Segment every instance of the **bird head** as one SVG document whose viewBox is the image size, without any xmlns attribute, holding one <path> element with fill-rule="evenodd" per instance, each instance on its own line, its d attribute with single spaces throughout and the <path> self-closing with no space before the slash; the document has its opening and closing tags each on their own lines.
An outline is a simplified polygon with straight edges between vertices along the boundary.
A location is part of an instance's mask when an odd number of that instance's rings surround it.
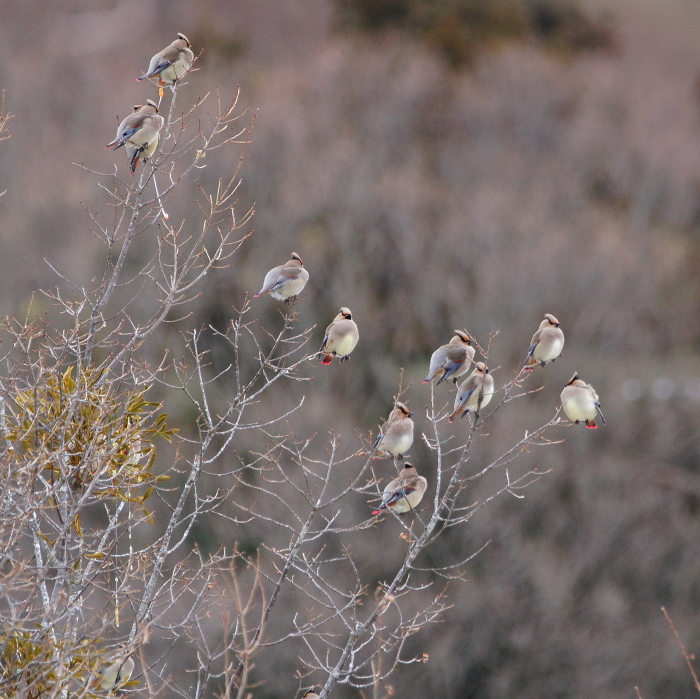
<svg viewBox="0 0 700 699">
<path fill-rule="evenodd" d="M 577 372 L 574 372 L 573 376 L 566 382 L 565 386 L 571 386 L 575 384 L 575 382 L 579 381 L 579 376 Z"/>
<path fill-rule="evenodd" d="M 395 409 L 400 412 L 402 416 L 411 418 L 413 414 L 406 405 L 400 402 L 396 402 Z"/>
</svg>

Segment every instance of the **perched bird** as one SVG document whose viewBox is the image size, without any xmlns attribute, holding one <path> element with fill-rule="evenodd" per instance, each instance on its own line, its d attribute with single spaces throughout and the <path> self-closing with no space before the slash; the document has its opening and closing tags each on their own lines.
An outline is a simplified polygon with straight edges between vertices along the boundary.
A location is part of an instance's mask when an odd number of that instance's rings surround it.
<svg viewBox="0 0 700 699">
<path fill-rule="evenodd" d="M 462 409 L 462 418 L 469 412 L 474 412 L 477 418 L 481 409 L 487 406 L 491 399 L 494 391 L 494 378 L 489 374 L 489 370 L 483 362 L 477 362 L 473 371 L 459 387 L 454 405 L 454 411 L 447 420 L 451 423 Z"/>
<path fill-rule="evenodd" d="M 528 350 L 524 371 L 530 371 L 538 363 L 542 366 L 551 361 L 553 361 L 561 355 L 564 344 L 564 335 L 559 322 L 552 314 L 545 314 L 544 319 L 540 324 L 539 328 L 532 337 L 531 344 Z"/>
<path fill-rule="evenodd" d="M 579 379 L 577 372 L 566 384 L 561 394 L 561 400 L 563 409 L 568 418 L 577 424 L 584 420 L 588 429 L 596 429 L 595 419 L 598 414 L 605 425 L 606 423 L 601 408 L 598 396 L 592 386 Z"/>
<path fill-rule="evenodd" d="M 409 450 L 413 441 L 414 422 L 410 419 L 413 414 L 403 403 L 397 402 L 388 419 L 377 436 L 372 448 L 373 458 L 377 459 L 387 456 L 397 457 L 399 460 L 403 458 L 403 454 Z"/>
<path fill-rule="evenodd" d="M 371 513 L 375 515 L 388 508 L 399 514 L 403 514 L 416 508 L 424 496 L 427 486 L 426 478 L 418 475 L 416 470 L 411 464 L 406 463 L 398 478 L 391 481 L 383 491 L 382 502 L 378 509 Z"/>
<path fill-rule="evenodd" d="M 159 85 L 173 85 L 187 73 L 194 59 L 194 54 L 190 48 L 191 44 L 184 34 L 178 32 L 178 38 L 163 50 L 152 57 L 147 72 L 136 80 L 143 80 L 158 76 Z"/>
<path fill-rule="evenodd" d="M 330 364 L 334 356 L 340 357 L 340 361 L 347 360 L 355 347 L 359 339 L 359 334 L 357 326 L 353 320 L 351 311 L 347 307 L 342 307 L 340 311 L 331 324 L 327 327 L 322 345 L 318 354 L 322 364 Z"/>
<path fill-rule="evenodd" d="M 149 99 L 146 105 L 134 107 L 134 111 L 122 121 L 118 128 L 116 138 L 104 147 L 113 147 L 113 151 L 124 145 L 129 161 L 132 174 L 134 173 L 139 160 L 143 156 L 152 156 L 157 147 L 159 139 L 159 133 L 164 123 L 164 119 L 159 115 L 156 103 Z"/>
<path fill-rule="evenodd" d="M 475 354 L 475 348 L 471 346 L 471 340 L 465 331 L 455 330 L 456 335 L 452 337 L 450 343 L 442 346 L 435 351 L 431 357 L 428 375 L 421 383 L 428 383 L 437 376 L 441 376 L 436 385 L 451 377 L 456 384 L 458 377 L 466 373 Z"/>
<path fill-rule="evenodd" d="M 309 279 L 309 274 L 303 266 L 303 262 L 297 253 L 292 252 L 290 260 L 284 264 L 270 270 L 265 277 L 262 288 L 254 297 L 256 298 L 266 293 L 270 293 L 270 297 L 287 302 L 296 297 L 302 291 Z"/>
<path fill-rule="evenodd" d="M 118 658 L 113 662 L 99 671 L 99 677 L 98 681 L 102 690 L 112 693 L 117 691 L 121 687 L 128 682 L 134 669 L 134 661 L 130 655 L 126 654 Z"/>
<path fill-rule="evenodd" d="M 318 699 L 318 695 L 312 688 L 311 690 L 307 690 L 302 697 L 302 699 Z"/>
</svg>

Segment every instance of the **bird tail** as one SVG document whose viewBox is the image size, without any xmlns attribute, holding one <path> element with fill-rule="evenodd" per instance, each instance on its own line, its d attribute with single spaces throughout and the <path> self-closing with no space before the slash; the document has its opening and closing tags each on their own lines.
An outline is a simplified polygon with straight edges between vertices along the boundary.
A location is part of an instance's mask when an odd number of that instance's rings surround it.
<svg viewBox="0 0 700 699">
<path fill-rule="evenodd" d="M 601 409 L 600 404 L 596 402 L 595 406 L 598 413 L 604 425 L 606 424 L 606 422 Z"/>
<path fill-rule="evenodd" d="M 526 371 L 532 371 L 532 367 L 534 367 L 537 363 L 533 356 L 534 351 L 538 343 L 534 341 L 530 346 L 527 354 L 525 364 L 523 370 Z"/>
<path fill-rule="evenodd" d="M 132 176 L 134 174 L 140 158 L 142 154 L 145 149 L 144 145 L 136 150 L 132 158 L 130 164 Z"/>
<path fill-rule="evenodd" d="M 442 375 L 438 381 L 437 380 L 436 386 L 441 384 L 444 381 L 451 376 L 454 371 L 443 370 L 443 371 Z"/>
</svg>

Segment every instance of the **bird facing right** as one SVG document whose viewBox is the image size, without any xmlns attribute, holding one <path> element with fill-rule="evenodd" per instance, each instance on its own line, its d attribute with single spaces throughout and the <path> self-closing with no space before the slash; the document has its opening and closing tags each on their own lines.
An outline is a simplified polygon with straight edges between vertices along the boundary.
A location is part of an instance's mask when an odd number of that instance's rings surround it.
<svg viewBox="0 0 700 699">
<path fill-rule="evenodd" d="M 341 362 L 347 360 L 354 349 L 359 339 L 359 332 L 356 324 L 353 320 L 351 310 L 343 306 L 338 314 L 327 328 L 321 348 L 318 355 L 324 365 L 330 364 L 333 358 L 337 356 Z"/>
<path fill-rule="evenodd" d="M 583 421 L 588 429 L 596 429 L 595 418 L 599 415 L 603 423 L 606 424 L 597 393 L 592 386 L 579 379 L 577 372 L 572 377 L 566 384 L 561 394 L 561 400 L 563 409 L 568 418 L 577 424 Z"/>
<path fill-rule="evenodd" d="M 456 384 L 458 378 L 467 372 L 475 354 L 475 348 L 471 346 L 471 340 L 466 331 L 455 330 L 455 334 L 449 343 L 438 348 L 431 356 L 429 373 L 422 383 L 428 383 L 436 377 L 440 376 L 436 386 L 451 377 Z"/>
<path fill-rule="evenodd" d="M 559 322 L 552 314 L 545 314 L 544 319 L 540 324 L 539 328 L 532 337 L 531 343 L 527 353 L 524 371 L 531 371 L 538 362 L 543 368 L 547 362 L 552 362 L 561 355 L 564 344 L 564 335 Z"/>
<path fill-rule="evenodd" d="M 184 34 L 178 32 L 178 38 L 164 49 L 152 57 L 147 72 L 136 80 L 140 81 L 157 76 L 159 85 L 173 85 L 187 73 L 194 59 L 194 55 L 190 47 L 190 42 Z"/>
<path fill-rule="evenodd" d="M 140 158 L 152 156 L 156 149 L 159 141 L 159 134 L 164 122 L 163 117 L 158 114 L 158 107 L 156 103 L 149 99 L 146 105 L 134 107 L 134 111 L 120 123 L 115 139 L 104 147 L 111 147 L 115 150 L 124 146 L 130 165 L 131 173 L 134 174 Z"/>
<path fill-rule="evenodd" d="M 301 293 L 309 279 L 309 273 L 303 266 L 303 262 L 297 253 L 292 252 L 291 259 L 284 264 L 270 270 L 266 275 L 261 290 L 253 296 L 256 298 L 268 292 L 271 297 L 288 303 Z"/>
<path fill-rule="evenodd" d="M 403 454 L 409 450 L 413 442 L 414 423 L 411 419 L 413 414 L 404 403 L 397 402 L 382 430 L 378 434 L 372 448 L 373 458 L 377 459 L 388 456 L 397 457 L 399 460 L 403 458 Z"/>
<path fill-rule="evenodd" d="M 418 475 L 416 470 L 411 464 L 406 463 L 398 478 L 391 481 L 385 488 L 382 495 L 382 502 L 378 509 L 373 511 L 373 515 L 380 514 L 383 510 L 390 509 L 398 514 L 404 514 L 415 509 L 421 501 L 427 488 L 427 480 L 423 477 Z"/>
<path fill-rule="evenodd" d="M 459 387 L 455 400 L 453 413 L 448 417 L 448 422 L 453 422 L 458 413 L 462 410 L 462 418 L 469 412 L 474 412 L 477 418 L 481 409 L 487 406 L 491 399 L 494 391 L 494 381 L 487 366 L 482 362 L 477 362 L 474 369 L 470 375 Z"/>
</svg>

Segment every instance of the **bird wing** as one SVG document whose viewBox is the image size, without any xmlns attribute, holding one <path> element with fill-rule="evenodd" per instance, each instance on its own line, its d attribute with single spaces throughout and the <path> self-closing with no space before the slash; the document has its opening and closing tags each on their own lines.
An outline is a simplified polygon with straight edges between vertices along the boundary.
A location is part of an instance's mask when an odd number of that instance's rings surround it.
<svg viewBox="0 0 700 699">
<path fill-rule="evenodd" d="M 438 385 L 447 379 L 459 369 L 463 365 L 466 360 L 466 351 L 464 347 L 452 346 L 447 350 L 446 357 L 443 367 L 444 371 L 440 379 L 437 383 Z"/>
<path fill-rule="evenodd" d="M 335 324 L 335 320 L 326 328 L 325 332 L 321 347 L 322 352 L 325 348 L 328 342 L 331 330 Z"/>
<path fill-rule="evenodd" d="M 466 404 L 470 397 L 476 389 L 476 386 L 471 386 L 473 387 L 467 389 L 465 392 L 460 395 L 459 400 L 459 404 L 453 414 L 457 412 L 460 409 Z M 466 412 L 461 415 L 462 418 L 466 413 Z"/>
<path fill-rule="evenodd" d="M 121 124 L 117 134 L 117 138 L 107 146 L 115 144 L 113 149 L 115 150 L 122 146 L 126 141 L 143 127 L 145 119 L 150 115 L 138 113 L 129 116 Z"/>
<path fill-rule="evenodd" d="M 272 285 L 269 289 L 270 292 L 280 287 L 289 280 L 293 280 L 299 277 L 301 268 L 294 266 L 284 266 L 278 273 Z"/>
<path fill-rule="evenodd" d="M 390 494 L 389 498 L 383 502 L 383 507 L 389 507 L 400 500 L 416 490 L 413 486 L 406 485 Z"/>
<path fill-rule="evenodd" d="M 179 55 L 179 49 L 176 47 L 168 47 L 154 57 L 152 60 L 148 70 L 140 79 L 150 78 L 156 75 L 176 61 Z"/>
</svg>

